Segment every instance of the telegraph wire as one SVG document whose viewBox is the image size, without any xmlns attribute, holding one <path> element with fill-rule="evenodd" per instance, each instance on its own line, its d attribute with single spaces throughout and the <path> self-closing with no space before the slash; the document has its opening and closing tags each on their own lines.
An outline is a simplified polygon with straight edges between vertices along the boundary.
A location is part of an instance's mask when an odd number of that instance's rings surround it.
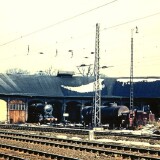
<svg viewBox="0 0 160 160">
<path fill-rule="evenodd" d="M 31 36 L 31 35 L 42 31 L 48 29 L 57 25 L 73 19 L 80 16 L 95 10 L 103 7 L 110 4 L 111 3 L 116 2 L 114 1 L 118 1 L 119 0 L 116 0 L 112 1 L 103 5 L 97 7 L 88 11 L 82 13 L 66 19 L 58 22 L 54 24 L 40 29 L 24 35 L 14 39 L 5 43 L 1 44 L 0 43 L 0 47 L 4 46 L 11 43 L 26 37 Z M 125 25 L 131 23 L 145 19 L 155 16 L 160 14 L 160 12 L 155 12 L 157 13 L 152 14 L 142 17 L 138 18 L 125 22 L 115 25 L 101 29 L 100 32 L 103 31 L 114 28 Z"/>
<path fill-rule="evenodd" d="M 105 28 L 102 29 L 101 31 L 102 31 L 114 28 L 124 25 L 135 22 L 136 21 L 138 21 L 152 17 L 160 14 L 160 12 L 156 12 L 156 13 L 142 17 L 138 18 L 125 22 L 112 26 Z"/>
<path fill-rule="evenodd" d="M 39 32 L 46 30 L 62 23 L 64 23 L 71 20 L 81 16 L 88 13 L 96 10 L 111 4 L 119 0 L 113 0 L 113 1 L 106 3 L 97 7 L 81 13 L 76 15 L 69 18 L 67 18 L 56 23 L 40 29 L 34 31 L 23 35 L 19 37 L 5 43 L 1 44 L 0 43 L 0 47 L 11 43 L 21 39 L 32 35 Z"/>
<path fill-rule="evenodd" d="M 131 23 L 145 19 L 155 16 L 160 14 L 160 12 L 156 12 L 156 13 L 145 16 L 138 18 L 132 20 L 117 24 L 118 25 L 115 25 L 101 29 L 100 32 L 101 32 L 114 28 L 118 27 Z M 80 38 L 85 37 L 87 35 L 95 33 L 93 32 L 89 32 L 88 34 L 82 35 L 78 37 L 76 37 L 72 39 L 68 39 L 61 42 L 60 43 L 62 44 L 69 41 Z"/>
<path fill-rule="evenodd" d="M 57 23 L 44 28 L 38 30 L 25 35 L 10 41 L 5 43 L 1 45 L 0 46 L 6 45 L 13 42 L 23 38 L 31 35 L 44 30 L 49 28 L 54 27 L 54 26 L 59 24 L 73 19 L 77 17 L 87 13 L 96 9 L 95 7 L 94 9 L 92 9 L 89 11 L 84 12 L 80 14 L 64 20 L 64 21 L 57 22 Z M 108 27 L 102 29 L 101 31 L 105 31 L 109 29 L 115 28 L 121 26 L 131 23 L 145 19 L 155 16 L 159 15 L 160 13 L 160 12 L 159 12 L 152 14 L 138 18 L 131 20 L 126 22 L 120 23 L 119 24 Z M 30 51 L 30 47 L 28 44 L 28 52 L 27 52 L 29 55 Z M 56 53 L 55 58 L 58 54 L 58 51 L 56 48 Z M 103 6 L 99 6 L 98 8 L 97 6 L 97 9 L 101 7 Z M 125 66 L 125 64 L 122 64 L 122 66 Z M 74 54 L 70 55 L 73 56 L 73 55 Z M 146 57 L 145 60 L 147 60 Z M 117 67 L 117 66 L 118 65 L 114 66 Z M 112 3 L 114 2 L 113 0 Z M 156 65 L 155 63 L 154 65 Z"/>
</svg>

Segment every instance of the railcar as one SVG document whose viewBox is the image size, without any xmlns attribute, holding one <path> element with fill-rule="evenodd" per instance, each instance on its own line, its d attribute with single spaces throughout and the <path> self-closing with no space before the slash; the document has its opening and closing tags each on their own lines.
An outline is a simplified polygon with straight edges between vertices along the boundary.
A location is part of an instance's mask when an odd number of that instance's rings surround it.
<svg viewBox="0 0 160 160">
<path fill-rule="evenodd" d="M 122 124 L 125 128 L 128 122 L 128 117 L 129 111 L 128 107 L 127 107 L 123 105 L 118 105 L 115 103 L 114 103 L 107 106 L 100 106 L 101 116 L 101 121 L 102 125 L 104 124 L 108 124 L 110 128 L 117 128 L 121 127 Z M 93 111 L 93 107 L 92 106 L 88 106 L 86 107 L 82 110 L 82 114 L 83 120 L 85 124 L 86 125 L 90 125 L 92 122 Z"/>
<path fill-rule="evenodd" d="M 140 126 L 146 125 L 151 118 L 149 118 L 151 114 L 150 108 L 148 105 L 140 107 L 134 107 L 133 110 L 128 110 L 130 109 L 126 106 L 122 105 L 117 105 L 116 103 L 112 103 L 108 106 L 100 106 L 101 118 L 101 123 L 102 125 L 107 124 L 110 126 L 108 127 L 112 129 L 119 128 L 134 128 Z M 92 124 L 93 112 L 93 107 L 91 106 L 86 106 L 82 111 L 82 113 L 83 121 L 85 125 L 90 125 Z"/>
<path fill-rule="evenodd" d="M 112 103 L 107 106 L 100 106 L 101 116 L 101 124 L 109 126 L 110 129 L 129 128 L 138 127 L 136 126 L 144 125 L 149 121 L 150 113 L 150 107 L 148 106 L 144 106 L 140 108 L 138 107 L 134 107 L 132 111 L 126 106 L 122 105 L 117 105 L 116 103 Z M 54 110 L 52 105 L 50 104 L 45 104 L 39 103 L 37 104 L 32 104 L 28 109 L 29 114 L 28 117 L 28 122 L 33 123 L 41 123 L 41 124 L 57 122 L 57 118 L 54 117 L 53 110 Z M 87 106 L 83 108 L 81 113 L 80 113 L 82 116 L 82 121 L 84 125 L 92 126 L 93 110 L 93 106 Z"/>
<path fill-rule="evenodd" d="M 150 106 L 148 105 L 144 105 L 142 106 L 134 106 L 132 111 L 130 111 L 130 114 L 128 116 L 129 122 L 129 126 L 135 126 L 133 127 L 143 126 L 147 124 L 148 122 L 152 122 L 156 119 L 154 119 L 154 113 L 153 115 L 150 109 Z M 149 118 L 151 117 L 151 114 L 153 118 Z"/>
</svg>

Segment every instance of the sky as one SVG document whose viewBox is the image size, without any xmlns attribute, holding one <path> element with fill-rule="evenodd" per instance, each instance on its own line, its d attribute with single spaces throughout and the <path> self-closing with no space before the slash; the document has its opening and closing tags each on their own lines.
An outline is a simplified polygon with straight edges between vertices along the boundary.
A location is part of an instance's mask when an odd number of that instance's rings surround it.
<svg viewBox="0 0 160 160">
<path fill-rule="evenodd" d="M 110 77 L 117 77 L 130 76 L 131 42 L 131 36 L 133 39 L 134 71 L 134 76 L 138 77 L 147 76 L 160 76 L 159 68 L 160 54 L 160 0 L 66 0 L 0 0 L 0 57 L 1 61 L 0 66 L 0 73 L 5 73 L 7 70 L 16 68 L 29 71 L 31 73 L 36 73 L 40 71 L 45 71 L 52 67 L 55 73 L 58 71 L 74 71 L 76 75 L 81 75 L 77 67 L 82 64 L 94 66 L 94 54 L 90 54 L 95 51 L 96 24 L 99 23 L 100 29 L 99 36 L 100 34 L 100 52 L 100 67 L 105 66 L 111 66 L 106 69 L 100 69 L 100 73 Z M 80 70 L 84 70 L 85 74 L 87 71 L 88 67 L 81 67 Z M 138 28 L 138 33 L 136 33 L 136 25 Z"/>
</svg>

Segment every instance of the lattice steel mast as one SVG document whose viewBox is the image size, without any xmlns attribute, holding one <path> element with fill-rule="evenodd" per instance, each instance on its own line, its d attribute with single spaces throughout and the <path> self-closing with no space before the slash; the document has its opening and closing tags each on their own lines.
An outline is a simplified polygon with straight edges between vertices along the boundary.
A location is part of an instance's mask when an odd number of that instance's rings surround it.
<svg viewBox="0 0 160 160">
<path fill-rule="evenodd" d="M 101 99 L 100 82 L 99 80 L 100 76 L 99 72 L 100 68 L 99 59 L 100 59 L 99 52 L 100 48 L 99 45 L 100 41 L 99 43 L 99 38 L 100 34 L 99 33 L 99 29 L 100 27 L 98 23 L 96 25 L 96 31 L 95 48 L 95 54 L 94 71 L 94 79 L 95 77 L 94 86 L 94 91 L 95 95 L 94 93 L 93 104 L 93 108 L 92 125 L 94 127 L 99 127 L 101 124 L 101 108 L 100 110 L 101 103 Z"/>
<path fill-rule="evenodd" d="M 133 30 L 131 30 L 131 58 L 130 71 L 130 110 L 134 109 L 133 108 L 133 104 L 134 106 L 133 102 L 134 104 L 133 93 Z"/>
<path fill-rule="evenodd" d="M 133 110 L 134 104 L 134 95 L 132 94 L 134 94 L 133 79 L 133 32 L 136 28 L 136 31 L 135 33 L 138 33 L 138 27 L 136 26 L 137 27 L 132 29 L 131 30 L 131 59 L 130 74 L 130 110 Z"/>
</svg>

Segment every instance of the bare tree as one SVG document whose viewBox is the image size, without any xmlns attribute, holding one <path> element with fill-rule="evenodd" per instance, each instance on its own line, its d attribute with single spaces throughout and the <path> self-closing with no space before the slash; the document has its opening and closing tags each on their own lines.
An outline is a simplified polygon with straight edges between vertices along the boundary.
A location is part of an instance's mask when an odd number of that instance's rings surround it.
<svg viewBox="0 0 160 160">
<path fill-rule="evenodd" d="M 79 66 L 77 66 L 77 68 L 79 72 L 82 76 L 87 76 L 88 77 L 93 75 L 93 69 L 92 64 L 89 65 L 83 64 Z"/>
<path fill-rule="evenodd" d="M 52 66 L 47 69 L 48 70 L 42 71 L 43 70 L 38 71 L 38 73 L 36 74 L 41 75 L 47 75 L 51 76 L 56 74 L 56 70 L 52 68 Z"/>
<path fill-rule="evenodd" d="M 51 76 L 56 74 L 56 70 L 55 69 L 54 70 L 52 66 L 50 67 L 46 70 L 45 69 L 45 74 L 48 75 L 50 75 Z"/>
<path fill-rule="evenodd" d="M 30 72 L 26 70 L 24 70 L 17 68 L 12 68 L 14 69 L 9 69 L 5 72 L 8 74 L 30 74 Z"/>
</svg>

